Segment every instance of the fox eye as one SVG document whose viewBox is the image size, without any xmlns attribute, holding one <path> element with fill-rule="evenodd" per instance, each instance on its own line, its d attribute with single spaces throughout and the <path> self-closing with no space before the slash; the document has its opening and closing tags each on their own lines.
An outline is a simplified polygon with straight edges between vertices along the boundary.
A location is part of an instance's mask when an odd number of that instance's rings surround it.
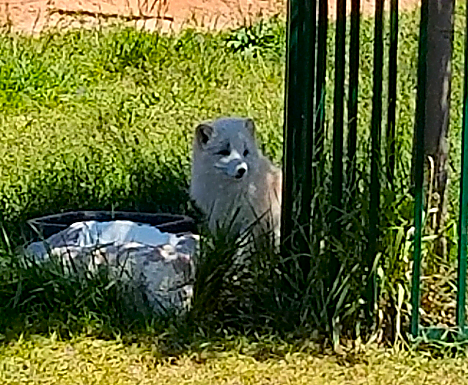
<svg viewBox="0 0 468 385">
<path fill-rule="evenodd" d="M 219 155 L 224 156 L 228 156 L 230 155 L 230 151 L 226 149 L 224 150 L 222 150 L 217 153 Z"/>
<path fill-rule="evenodd" d="M 243 154 L 244 157 L 248 155 L 249 153 L 249 151 L 250 150 L 246 149 Z"/>
</svg>

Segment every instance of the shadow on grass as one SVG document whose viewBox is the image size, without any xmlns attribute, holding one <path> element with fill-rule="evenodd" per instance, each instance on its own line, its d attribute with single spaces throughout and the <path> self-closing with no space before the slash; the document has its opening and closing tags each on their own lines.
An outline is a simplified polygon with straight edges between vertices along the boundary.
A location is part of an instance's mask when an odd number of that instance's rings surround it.
<svg viewBox="0 0 468 385">
<path fill-rule="evenodd" d="M 358 290 L 353 287 L 349 276 L 340 276 L 333 290 L 328 292 L 325 287 L 325 267 L 329 258 L 327 253 L 314 259 L 312 248 L 309 256 L 314 265 L 305 282 L 303 273 L 297 262 L 303 255 L 292 255 L 285 259 L 278 253 L 269 248 L 249 250 L 239 244 L 243 239 L 229 240 L 222 236 L 215 239 L 203 237 L 197 262 L 195 281 L 193 310 L 186 316 L 161 318 L 153 315 L 146 306 L 142 308 L 125 299 L 127 292 L 125 287 L 114 282 L 104 270 L 95 275 L 82 274 L 70 275 L 64 274 L 61 263 L 49 265 L 29 265 L 7 250 L 0 257 L 0 339 L 10 341 L 22 336 L 55 332 L 65 338 L 85 333 L 104 338 L 120 337 L 129 341 L 155 338 L 164 343 L 164 347 L 168 352 L 181 351 L 202 341 L 221 341 L 227 334 L 256 339 L 258 335 L 277 335 L 289 341 L 300 341 L 317 335 L 334 342 L 341 330 L 330 329 L 329 305 L 337 300 L 344 305 L 330 316 L 340 320 L 343 330 L 351 330 L 360 309 L 349 315 L 345 305 L 359 301 Z M 141 207 L 156 200 L 166 211 L 188 209 L 185 180 L 154 178 L 150 183 L 137 177 L 138 187 L 116 200 L 119 209 Z M 28 190 L 28 195 L 40 194 L 58 199 L 55 207 L 50 203 L 42 207 L 38 204 L 31 205 L 26 212 L 29 216 L 36 212 L 56 212 L 60 209 L 91 208 L 109 208 L 94 197 L 87 197 L 89 204 L 85 207 L 78 205 L 80 197 L 86 198 L 86 189 L 80 189 L 78 183 L 45 183 L 48 179 L 39 181 Z M 76 196 L 70 185 L 78 188 Z M 140 171 L 144 176 L 148 166 Z M 38 197 L 30 202 L 42 202 Z"/>
<path fill-rule="evenodd" d="M 198 213 L 190 208 L 187 179 L 184 173 L 174 174 L 174 164 L 162 164 L 146 158 L 138 152 L 131 163 L 131 169 L 126 169 L 130 176 L 125 183 L 106 184 L 105 170 L 92 177 L 86 167 L 67 167 L 67 174 L 60 176 L 50 165 L 50 170 L 41 171 L 39 175 L 34 175 L 20 191 L 12 191 L 13 201 L 7 192 L 0 199 L 0 211 L 3 218 L 0 248 L 0 340 L 9 341 L 19 336 L 55 332 L 64 337 L 85 333 L 110 338 L 120 335 L 132 338 L 137 335 L 146 336 L 159 334 L 177 321 L 171 318 L 164 319 L 151 316 L 148 308 L 138 308 L 131 302 L 124 300 L 128 288 L 113 281 L 104 270 L 94 274 L 66 275 L 59 262 L 43 265 L 27 263 L 14 252 L 17 246 L 23 246 L 31 234 L 26 222 L 30 218 L 72 210 L 116 210 L 158 213 L 186 214 L 196 218 Z"/>
<path fill-rule="evenodd" d="M 280 256 L 268 247 L 247 251 L 243 239 L 232 240 L 222 236 L 214 238 L 202 236 L 201 251 L 196 260 L 196 271 L 192 309 L 188 314 L 177 317 L 173 316 L 159 317 L 152 313 L 149 303 L 134 301 L 133 293 L 124 282 L 114 280 L 106 268 L 94 273 L 77 270 L 68 275 L 64 270 L 62 261 L 53 258 L 46 264 L 37 264 L 10 253 L 0 255 L 0 336 L 5 342 L 17 339 L 19 335 L 47 334 L 54 332 L 65 338 L 84 333 L 103 338 L 114 338 L 118 336 L 127 341 L 135 341 L 155 338 L 162 343 L 161 349 L 169 354 L 179 352 L 202 343 L 214 344 L 232 335 L 255 339 L 260 335 L 274 335 L 279 333 L 293 340 L 299 336 L 310 335 L 310 330 L 301 317 L 304 303 L 311 300 L 311 290 L 300 292 L 291 288 L 277 272 L 284 271 Z"/>
<path fill-rule="evenodd" d="M 177 160 L 165 162 L 160 159 L 152 159 L 136 151 L 129 160 L 115 168 L 93 169 L 100 166 L 98 159 L 72 161 L 65 165 L 66 174 L 60 178 L 53 167 L 31 178 L 17 199 L 16 206 L 9 205 L 4 195 L 2 203 L 8 216 L 5 227 L 11 246 L 4 242 L 4 253 L 0 257 L 0 337 L 6 341 L 15 339 L 22 334 L 28 335 L 55 332 L 64 337 L 85 333 L 107 338 L 120 336 L 128 340 L 152 338 L 162 339 L 167 349 L 185 349 L 200 340 L 210 341 L 225 338 L 225 333 L 249 336 L 278 334 L 291 340 L 306 338 L 317 334 L 334 341 L 343 330 L 352 330 L 363 307 L 359 304 L 361 283 L 355 272 L 363 263 L 356 260 L 360 254 L 351 259 L 350 247 L 337 248 L 330 245 L 316 255 L 311 247 L 309 258 L 314 265 L 305 283 L 303 273 L 298 266 L 299 255 L 291 255 L 287 261 L 277 253 L 266 249 L 254 250 L 250 255 L 236 243 L 226 242 L 225 236 L 218 239 L 208 239 L 201 244 L 201 254 L 196 270 L 193 311 L 186 317 L 164 319 L 153 316 L 148 310 L 135 307 L 132 302 L 125 301 L 125 287 L 115 284 L 104 271 L 95 276 L 79 274 L 72 276 L 64 274 L 59 266 L 27 266 L 11 251 L 19 242 L 19 235 L 26 219 L 39 215 L 79 209 L 110 209 L 187 214 L 196 217 L 188 201 L 188 189 L 185 163 L 175 156 L 168 158 Z M 327 291 L 324 282 L 326 268 L 331 253 L 337 253 L 345 249 L 341 257 L 346 268 L 331 291 Z M 110 170 L 124 178 L 115 182 L 106 177 Z M 311 245 L 328 238 L 321 233 L 316 233 Z M 330 315 L 329 308 L 332 301 L 343 305 Z M 330 329 L 331 317 L 339 321 L 341 329 Z M 328 196 L 317 192 L 315 199 Z M 240 255 L 242 263 L 234 263 Z M 356 241 L 356 250 L 361 244 Z"/>
<path fill-rule="evenodd" d="M 128 172 L 130 176 L 123 181 L 116 181 L 112 180 L 113 175 L 108 175 L 105 170 L 100 171 L 93 175 L 84 167 L 67 167 L 67 175 L 61 175 L 52 168 L 41 172 L 29 178 L 29 183 L 18 191 L 16 187 L 11 188 L 0 197 L 0 208 L 3 230 L 3 238 L 0 244 L 5 249 L 13 249 L 17 246 L 24 244 L 27 240 L 28 227 L 25 221 L 36 217 L 68 211 L 79 210 L 114 210 L 156 213 L 185 214 L 197 219 L 199 215 L 197 211 L 193 209 L 189 200 L 187 176 L 182 173 L 174 174 L 172 164 L 158 164 L 142 157 L 135 157 L 130 170 L 118 170 L 122 173 Z"/>
<path fill-rule="evenodd" d="M 208 244 L 202 244 L 202 252 L 199 258 L 194 289 L 195 295 L 192 309 L 187 315 L 162 317 L 154 316 L 148 304 L 135 301 L 127 286 L 112 279 L 105 268 L 96 273 L 78 272 L 74 274 L 65 274 L 61 263 L 54 259 L 48 264 L 30 264 L 11 254 L 0 254 L 0 342 L 7 343 L 23 336 L 27 338 L 31 335 L 57 333 L 62 339 L 85 334 L 107 339 L 119 338 L 128 343 L 157 341 L 159 354 L 174 356 L 185 352 L 232 343 L 237 346 L 239 342 L 260 341 L 262 346 L 256 353 L 259 359 L 264 355 L 272 355 L 276 339 L 298 346 L 306 336 L 310 340 L 311 330 L 298 319 L 302 310 L 300 306 L 308 297 L 306 292 L 302 298 L 284 296 L 281 303 L 277 302 L 278 294 L 285 289 L 272 274 L 272 269 L 278 262 L 273 253 L 261 262 L 254 255 L 249 263 L 233 268 L 238 254 L 222 240 L 208 240 Z"/>
</svg>

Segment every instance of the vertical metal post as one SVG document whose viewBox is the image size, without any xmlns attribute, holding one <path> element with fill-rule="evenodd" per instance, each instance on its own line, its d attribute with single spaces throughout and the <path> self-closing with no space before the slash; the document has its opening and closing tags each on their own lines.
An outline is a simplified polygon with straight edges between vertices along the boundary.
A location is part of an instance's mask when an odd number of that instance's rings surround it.
<svg viewBox="0 0 468 385">
<path fill-rule="evenodd" d="M 386 163 L 387 173 L 387 178 L 389 183 L 392 188 L 394 184 L 395 164 L 395 153 L 396 149 L 395 144 L 396 112 L 397 72 L 398 37 L 398 0 L 391 0 L 390 21 L 390 36 L 389 59 L 388 97 L 389 101 L 388 108 L 386 141 L 387 149 L 387 159 Z"/>
<path fill-rule="evenodd" d="M 318 10 L 319 14 L 318 24 L 317 47 L 316 84 L 316 101 L 315 105 L 316 111 L 316 118 L 314 130 L 314 157 L 315 163 L 319 165 L 319 170 L 316 171 L 314 176 L 322 178 L 323 155 L 325 134 L 324 126 L 325 110 L 325 85 L 327 62 L 327 43 L 328 21 L 328 0 L 319 0 Z"/>
<path fill-rule="evenodd" d="M 298 252 L 303 255 L 310 255 L 309 241 L 301 234 L 310 235 L 310 216 L 312 193 L 312 137 L 314 121 L 313 107 L 314 91 L 315 57 L 315 30 L 316 0 L 288 0 L 288 15 L 286 81 L 284 143 L 284 176 L 282 218 L 282 245 L 284 253 Z M 304 274 L 308 275 L 309 257 L 303 256 L 300 261 Z M 305 231 L 293 231 L 297 226 L 301 227 Z"/>
<path fill-rule="evenodd" d="M 343 128 L 344 106 L 344 91 L 345 69 L 345 44 L 346 22 L 346 0 L 337 0 L 337 5 L 335 53 L 335 75 L 334 98 L 333 135 L 333 152 L 332 175 L 332 196 L 331 201 L 332 205 L 331 218 L 331 228 L 332 236 L 336 239 L 340 237 L 341 227 L 339 222 L 343 205 L 342 199 L 343 191 Z M 334 256 L 330 261 L 330 284 L 335 280 L 339 270 L 339 262 Z"/>
<path fill-rule="evenodd" d="M 367 289 L 367 301 L 370 316 L 373 312 L 375 289 L 375 273 L 371 272 L 377 253 L 377 244 L 379 232 L 378 225 L 380 202 L 381 137 L 382 107 L 383 51 L 383 0 L 377 0 L 375 11 L 374 60 L 373 99 L 371 130 L 371 178 L 370 189 L 369 238 L 368 263 L 369 275 Z"/>
<path fill-rule="evenodd" d="M 349 50 L 349 55 L 350 59 L 349 66 L 349 86 L 348 109 L 348 163 L 347 172 L 349 176 L 349 185 L 351 189 L 355 190 L 356 174 L 356 153 L 357 131 L 358 97 L 359 67 L 359 55 L 360 43 L 359 39 L 360 25 L 360 0 L 352 0 L 351 7 L 351 21 L 350 34 L 351 36 Z"/>
<path fill-rule="evenodd" d="M 411 302 L 412 306 L 411 333 L 413 337 L 417 337 L 419 333 L 420 282 L 421 268 L 422 221 L 424 194 L 423 184 L 424 180 L 425 157 L 424 150 L 425 122 L 425 116 L 427 72 L 427 36 L 428 14 L 428 0 L 421 0 L 421 14 L 419 44 L 418 61 L 418 76 L 416 106 L 415 167 L 415 197 L 414 201 L 415 209 L 414 259 L 413 265 Z"/>
<path fill-rule="evenodd" d="M 324 163 L 325 129 L 324 125 L 325 115 L 325 98 L 326 90 L 325 86 L 327 63 L 327 41 L 328 19 L 328 0 L 318 0 L 318 25 L 316 58 L 317 58 L 316 64 L 315 113 L 314 138 L 313 159 L 314 168 L 313 169 L 313 180 L 314 184 L 319 185 L 322 183 L 324 175 Z M 320 234 L 322 229 L 322 223 L 319 221 L 313 221 L 312 226 L 312 234 Z M 312 251 L 314 256 L 318 256 L 320 252 L 320 246 L 319 242 L 314 242 Z M 318 210 L 312 214 L 318 216 L 319 207 L 319 203 L 317 203 Z"/>
<path fill-rule="evenodd" d="M 462 160 L 460 191 L 459 231 L 458 258 L 458 274 L 457 313 L 457 324 L 461 332 L 464 332 L 465 324 L 466 287 L 467 261 L 467 247 L 468 237 L 467 233 L 468 217 L 468 10 L 466 13 L 465 55 L 464 82 L 463 117 Z"/>
</svg>

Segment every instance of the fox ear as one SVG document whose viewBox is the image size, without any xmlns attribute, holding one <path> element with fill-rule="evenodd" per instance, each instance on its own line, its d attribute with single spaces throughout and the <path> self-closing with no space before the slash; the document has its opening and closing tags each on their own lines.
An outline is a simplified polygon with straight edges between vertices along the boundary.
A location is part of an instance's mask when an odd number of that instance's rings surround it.
<svg viewBox="0 0 468 385">
<path fill-rule="evenodd" d="M 203 124 L 199 124 L 196 128 L 195 137 L 199 144 L 203 146 L 206 145 L 212 136 L 213 132 L 213 128 L 207 124 L 205 123 L 201 123 Z"/>
<path fill-rule="evenodd" d="M 256 127 L 254 122 L 253 119 L 249 118 L 247 118 L 245 122 L 245 126 L 248 131 L 252 136 L 254 139 L 256 135 Z"/>
</svg>

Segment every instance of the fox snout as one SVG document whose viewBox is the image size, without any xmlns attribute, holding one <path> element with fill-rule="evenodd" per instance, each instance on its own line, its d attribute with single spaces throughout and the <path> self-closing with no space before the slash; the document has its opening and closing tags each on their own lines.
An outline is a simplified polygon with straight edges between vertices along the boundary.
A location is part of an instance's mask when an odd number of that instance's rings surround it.
<svg viewBox="0 0 468 385">
<path fill-rule="evenodd" d="M 246 176 L 248 171 L 248 166 L 246 162 L 239 159 L 240 160 L 234 159 L 236 160 L 232 160 L 225 166 L 227 166 L 224 170 L 225 173 L 230 177 L 240 180 Z"/>
<path fill-rule="evenodd" d="M 248 172 L 248 166 L 246 162 L 242 158 L 234 157 L 230 156 L 222 159 L 214 166 L 227 175 L 228 177 L 233 178 L 240 180 L 246 176 Z"/>
<path fill-rule="evenodd" d="M 248 168 L 247 164 L 244 162 L 241 163 L 241 164 L 236 167 L 236 171 L 235 176 L 236 179 L 242 179 L 247 172 Z"/>
</svg>

